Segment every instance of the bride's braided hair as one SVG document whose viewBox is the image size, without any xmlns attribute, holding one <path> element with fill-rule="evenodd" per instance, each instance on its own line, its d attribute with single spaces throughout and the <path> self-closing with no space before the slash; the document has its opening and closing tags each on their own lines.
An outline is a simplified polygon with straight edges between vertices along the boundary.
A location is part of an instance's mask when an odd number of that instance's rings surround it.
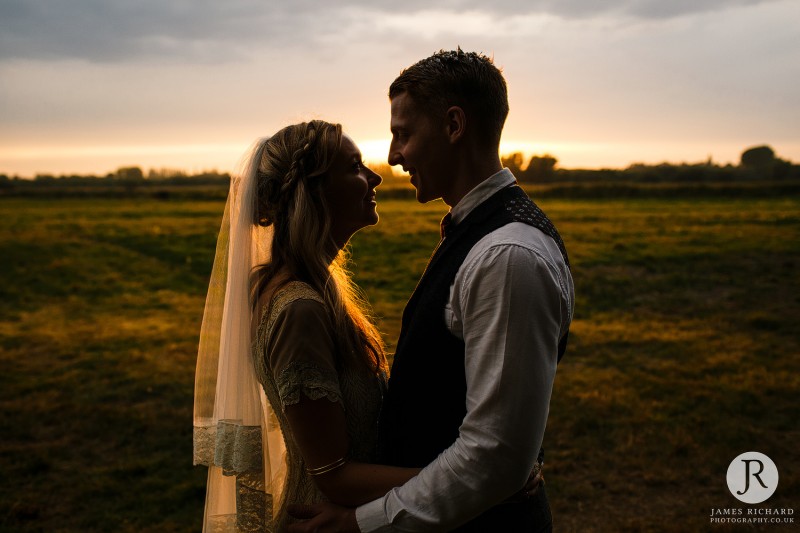
<svg viewBox="0 0 800 533">
<path fill-rule="evenodd" d="M 302 180 L 321 175 L 327 171 L 341 141 L 341 126 L 317 120 L 286 127 L 267 140 L 258 169 L 258 224 L 265 226 L 275 223 L 277 219 L 286 214 L 298 184 Z M 334 137 L 335 150 L 330 150 L 330 135 Z M 320 137 L 324 138 L 319 142 Z"/>
<path fill-rule="evenodd" d="M 271 262 L 256 268 L 251 277 L 252 297 L 255 306 L 261 294 L 271 282 L 280 278 L 299 280 L 309 284 L 323 296 L 334 317 L 336 336 L 342 356 L 365 360 L 374 369 L 385 369 L 383 342 L 378 331 L 368 318 L 369 308 L 346 269 L 347 254 L 336 247 L 330 232 L 331 221 L 324 193 L 329 171 L 342 142 L 342 130 L 341 125 L 316 120 L 286 127 L 264 142 L 257 174 L 257 206 L 255 223 L 262 226 L 273 226 Z"/>
</svg>

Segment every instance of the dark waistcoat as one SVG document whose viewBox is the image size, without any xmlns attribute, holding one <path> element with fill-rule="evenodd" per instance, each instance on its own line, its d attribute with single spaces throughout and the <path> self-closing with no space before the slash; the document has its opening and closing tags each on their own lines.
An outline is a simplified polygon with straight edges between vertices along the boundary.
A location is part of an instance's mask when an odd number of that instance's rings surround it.
<svg viewBox="0 0 800 533">
<path fill-rule="evenodd" d="M 465 343 L 448 331 L 444 319 L 444 311 L 456 273 L 475 244 L 491 232 L 511 222 L 521 222 L 536 227 L 555 240 L 565 260 L 569 264 L 563 242 L 550 220 L 527 196 L 520 187 L 515 185 L 502 189 L 471 211 L 463 221 L 447 230 L 447 236 L 433 254 L 424 273 L 404 310 L 401 331 L 392 367 L 388 390 L 384 400 L 379 429 L 383 464 L 423 468 L 457 440 L 460 426 L 466 414 Z M 566 347 L 566 335 L 559 346 L 559 361 Z"/>
</svg>

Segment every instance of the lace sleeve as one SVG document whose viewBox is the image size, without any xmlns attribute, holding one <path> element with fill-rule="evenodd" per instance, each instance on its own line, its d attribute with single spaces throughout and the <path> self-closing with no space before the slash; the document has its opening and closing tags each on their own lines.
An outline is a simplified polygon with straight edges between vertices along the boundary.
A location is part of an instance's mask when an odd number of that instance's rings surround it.
<svg viewBox="0 0 800 533">
<path fill-rule="evenodd" d="M 340 402 L 341 398 L 337 375 L 309 361 L 292 361 L 280 374 L 276 380 L 279 393 L 283 407 L 299 403 L 301 393 L 310 399 L 314 400 L 326 397 L 329 401 Z"/>
<path fill-rule="evenodd" d="M 324 398 L 336 402 L 341 402 L 341 392 L 335 362 L 335 348 L 331 320 L 324 305 L 320 301 L 300 299 L 288 304 L 280 313 L 275 322 L 267 350 L 267 356 L 283 408 L 298 403 L 303 395 L 312 400 Z"/>
</svg>

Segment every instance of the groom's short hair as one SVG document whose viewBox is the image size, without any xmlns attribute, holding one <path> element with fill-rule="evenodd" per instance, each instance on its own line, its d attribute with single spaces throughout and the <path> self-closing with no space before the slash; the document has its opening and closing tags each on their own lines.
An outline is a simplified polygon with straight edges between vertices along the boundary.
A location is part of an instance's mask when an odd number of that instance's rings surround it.
<svg viewBox="0 0 800 533">
<path fill-rule="evenodd" d="M 467 116 L 468 122 L 472 120 L 477 127 L 473 133 L 479 141 L 493 147 L 499 146 L 500 137 L 509 109 L 506 83 L 501 72 L 494 64 L 491 58 L 475 52 L 464 52 L 459 48 L 454 51 L 440 51 L 403 70 L 391 85 L 389 91 L 390 100 L 402 93 L 407 93 L 418 106 L 430 117 L 437 118 L 444 115 L 447 109 L 452 106 L 462 107 Z"/>
</svg>

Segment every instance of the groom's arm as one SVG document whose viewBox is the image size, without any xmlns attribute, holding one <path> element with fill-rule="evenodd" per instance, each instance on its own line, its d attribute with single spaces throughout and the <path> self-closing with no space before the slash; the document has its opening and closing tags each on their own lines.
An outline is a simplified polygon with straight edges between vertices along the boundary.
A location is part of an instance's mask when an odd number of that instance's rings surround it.
<svg viewBox="0 0 800 533">
<path fill-rule="evenodd" d="M 570 306 L 565 304 L 564 281 L 559 268 L 536 249 L 516 244 L 491 247 L 479 256 L 464 263 L 464 282 L 455 284 L 452 301 L 455 316 L 451 329 L 462 330 L 466 348 L 467 412 L 456 441 L 413 479 L 380 498 L 355 510 L 359 526 L 363 532 L 394 531 L 437 531 L 453 529 L 507 498 L 522 487 L 535 461 L 543 438 L 556 366 L 558 339 Z"/>
</svg>

